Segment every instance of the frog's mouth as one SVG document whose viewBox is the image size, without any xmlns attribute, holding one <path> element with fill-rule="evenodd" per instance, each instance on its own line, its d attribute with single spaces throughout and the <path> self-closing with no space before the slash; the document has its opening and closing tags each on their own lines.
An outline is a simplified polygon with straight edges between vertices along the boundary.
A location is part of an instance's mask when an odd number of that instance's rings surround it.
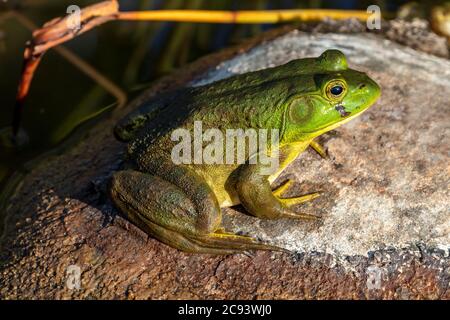
<svg viewBox="0 0 450 320">
<path fill-rule="evenodd" d="M 351 113 L 346 111 L 343 105 L 336 105 L 335 108 L 341 115 L 342 118 L 346 118 L 329 125 L 326 125 L 312 132 L 307 132 L 310 133 L 314 133 L 318 135 L 319 135 L 325 132 L 335 129 L 335 128 L 340 126 L 343 124 L 348 122 L 366 110 L 368 109 L 366 108 L 365 108 L 361 110 L 357 110 Z"/>
<path fill-rule="evenodd" d="M 339 104 L 335 106 L 335 108 L 340 114 L 342 118 L 346 117 L 350 115 L 350 112 L 347 112 L 342 104 Z"/>
</svg>

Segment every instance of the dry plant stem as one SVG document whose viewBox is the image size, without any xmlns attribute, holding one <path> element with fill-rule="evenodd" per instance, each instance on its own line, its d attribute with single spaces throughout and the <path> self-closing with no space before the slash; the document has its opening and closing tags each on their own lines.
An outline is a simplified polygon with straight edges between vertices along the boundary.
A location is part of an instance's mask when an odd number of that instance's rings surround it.
<svg viewBox="0 0 450 320">
<path fill-rule="evenodd" d="M 116 1 L 107 1 L 83 9 L 80 18 L 81 28 L 76 32 L 68 28 L 70 16 L 63 18 L 57 18 L 47 23 L 41 28 L 33 32 L 33 40 L 28 42 L 24 54 L 24 64 L 20 82 L 16 98 L 16 104 L 14 110 L 12 127 L 14 137 L 18 133 L 24 101 L 28 94 L 31 82 L 44 53 L 49 49 L 69 40 L 84 32 L 88 31 L 96 26 L 112 19 L 106 18 L 118 10 L 118 6 L 113 4 Z M 127 100 L 125 92 L 73 53 L 63 47 L 57 47 L 56 50 L 64 57 L 79 68 L 86 74 L 93 79 L 100 85 L 116 97 L 119 107 L 123 106 Z M 19 13 L 13 12 L 12 15 L 17 17 L 27 28 L 36 29 L 33 23 Z M 97 14 L 106 16 L 97 18 Z"/>
<path fill-rule="evenodd" d="M 13 116 L 13 121 L 12 125 L 13 131 L 13 136 L 16 137 L 18 133 L 20 127 L 20 123 L 22 116 L 24 102 L 27 95 L 29 91 L 30 85 L 36 69 L 40 62 L 42 57 L 42 53 L 38 56 L 31 56 L 30 58 L 26 58 L 29 53 L 30 49 L 26 48 L 21 78 L 16 99 Z"/>
<path fill-rule="evenodd" d="M 70 15 L 49 21 L 41 28 L 33 32 L 33 39 L 28 43 L 24 55 L 24 65 L 16 99 L 13 123 L 13 132 L 15 136 L 19 129 L 21 115 L 24 101 L 28 93 L 33 76 L 45 52 L 51 48 L 68 41 L 100 25 L 113 20 L 122 20 L 169 21 L 199 22 L 222 23 L 277 23 L 289 21 L 317 21 L 327 17 L 335 19 L 345 19 L 350 18 L 367 19 L 368 13 L 361 11 L 319 10 L 312 9 L 261 11 L 233 11 L 170 10 L 131 12 L 119 12 L 119 3 L 115 0 L 97 3 L 82 9 L 80 13 L 79 28 L 72 28 L 74 16 Z"/>
<path fill-rule="evenodd" d="M 300 21 L 304 22 L 315 21 L 319 21 L 328 18 L 339 20 L 353 18 L 366 21 L 370 15 L 364 11 L 316 9 L 291 9 L 287 10 L 251 11 L 229 11 L 207 10 L 164 10 L 152 11 L 130 12 L 119 12 L 117 20 L 125 20 L 166 21 L 178 22 L 221 23 L 257 24 L 264 23 L 279 23 L 293 21 Z"/>
<path fill-rule="evenodd" d="M 119 87 L 114 83 L 99 72 L 84 60 L 74 53 L 63 46 L 58 46 L 54 48 L 60 55 L 96 82 L 107 91 L 115 97 L 118 103 L 118 107 L 122 106 L 126 103 L 127 97 L 126 93 Z M 37 28 L 32 21 L 25 16 L 20 13 L 12 11 L 8 13 L 7 17 L 12 17 L 16 18 L 19 22 L 27 28 L 33 30 Z M 37 59 L 36 68 L 40 59 Z"/>
</svg>

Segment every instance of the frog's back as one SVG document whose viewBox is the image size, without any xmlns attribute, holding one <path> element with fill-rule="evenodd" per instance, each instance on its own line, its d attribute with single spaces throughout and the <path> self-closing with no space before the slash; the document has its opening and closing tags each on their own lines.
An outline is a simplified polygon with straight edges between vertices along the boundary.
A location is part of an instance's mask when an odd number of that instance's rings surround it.
<svg viewBox="0 0 450 320">
<path fill-rule="evenodd" d="M 131 106 L 134 110 L 117 124 L 115 131 L 116 136 L 123 141 L 129 141 L 141 135 L 142 131 L 150 130 L 155 135 L 160 136 L 172 129 L 180 126 L 186 120 L 187 116 L 200 106 L 206 110 L 205 105 L 212 105 L 219 100 L 225 97 L 229 99 L 236 98 L 239 105 L 242 90 L 246 89 L 251 92 L 253 88 L 257 88 L 260 93 L 263 84 L 290 78 L 297 76 L 314 74 L 318 72 L 339 70 L 348 67 L 344 56 L 338 50 L 328 50 L 317 58 L 309 58 L 293 60 L 283 65 L 237 75 L 198 87 L 183 88 L 173 92 L 166 93 L 155 99 L 148 100 L 145 98 Z"/>
</svg>

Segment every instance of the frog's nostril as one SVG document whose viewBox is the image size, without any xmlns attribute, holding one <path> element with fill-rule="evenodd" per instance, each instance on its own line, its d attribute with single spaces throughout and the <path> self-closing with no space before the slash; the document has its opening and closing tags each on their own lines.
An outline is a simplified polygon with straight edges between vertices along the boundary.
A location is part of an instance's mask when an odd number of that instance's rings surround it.
<svg viewBox="0 0 450 320">
<path fill-rule="evenodd" d="M 366 84 L 364 83 L 361 84 L 357 87 L 361 90 L 365 88 L 366 86 Z"/>
</svg>

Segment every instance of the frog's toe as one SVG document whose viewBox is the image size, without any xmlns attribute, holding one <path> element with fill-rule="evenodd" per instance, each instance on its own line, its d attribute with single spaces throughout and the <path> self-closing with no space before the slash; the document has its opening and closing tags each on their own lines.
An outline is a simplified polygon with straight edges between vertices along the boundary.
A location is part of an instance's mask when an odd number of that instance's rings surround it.
<svg viewBox="0 0 450 320">
<path fill-rule="evenodd" d="M 285 198 L 279 198 L 278 196 L 278 200 L 282 203 L 287 207 L 289 207 L 297 205 L 305 202 L 310 201 L 320 196 L 321 194 L 320 192 L 317 192 L 313 193 L 297 197 Z"/>
<path fill-rule="evenodd" d="M 290 179 L 284 181 L 281 185 L 273 190 L 272 191 L 273 195 L 277 197 L 281 197 L 282 194 L 290 188 L 294 181 Z"/>
<path fill-rule="evenodd" d="M 199 245 L 205 247 L 209 247 L 218 249 L 231 250 L 235 250 L 235 252 L 239 252 L 243 253 L 250 250 L 259 250 L 278 251 L 289 252 L 288 250 L 261 242 L 251 237 L 225 232 L 221 230 L 218 232 L 200 235 L 195 235 L 192 239 Z"/>
<path fill-rule="evenodd" d="M 322 219 L 321 218 L 321 217 L 313 215 L 303 213 L 291 212 L 286 212 L 281 216 L 284 218 L 296 219 L 305 220 L 310 220 L 314 221 Z"/>
<path fill-rule="evenodd" d="M 250 258 L 254 258 L 255 256 L 255 252 L 253 251 L 243 251 L 242 254 Z"/>
<path fill-rule="evenodd" d="M 160 241 L 172 247 L 185 252 L 194 253 L 212 254 L 221 255 L 225 255 L 237 253 L 241 251 L 236 249 L 231 248 L 227 248 L 206 246 L 199 241 L 190 237 L 186 236 L 179 232 L 168 229 L 151 222 L 147 222 L 144 227 L 145 231 L 153 236 Z"/>
<path fill-rule="evenodd" d="M 151 234 L 160 241 L 185 252 L 223 255 L 239 253 L 243 253 L 245 254 L 252 250 L 280 251 L 289 252 L 288 250 L 260 242 L 250 237 L 227 233 L 222 231 L 206 234 L 185 234 L 167 229 L 153 223 L 147 223 L 147 232 Z"/>
<path fill-rule="evenodd" d="M 314 193 L 313 193 L 297 197 L 287 198 L 281 198 L 277 197 L 278 199 L 284 207 L 289 208 L 288 212 L 283 213 L 283 217 L 296 219 L 309 220 L 317 220 L 322 218 L 318 216 L 301 213 L 293 212 L 295 211 L 290 211 L 290 208 L 294 206 L 314 199 L 320 196 L 320 192 L 316 192 Z"/>
<path fill-rule="evenodd" d="M 284 198 L 282 196 L 292 185 L 294 181 L 290 179 L 289 179 L 284 182 L 278 187 L 273 190 L 272 193 L 284 206 L 289 207 L 309 201 L 310 201 L 320 196 L 321 194 L 320 192 L 316 192 L 309 194 L 301 196 L 296 197 Z"/>
<path fill-rule="evenodd" d="M 326 148 L 321 145 L 321 144 L 314 140 L 310 142 L 310 147 L 316 151 L 323 159 L 329 159 L 329 156 Z"/>
</svg>

